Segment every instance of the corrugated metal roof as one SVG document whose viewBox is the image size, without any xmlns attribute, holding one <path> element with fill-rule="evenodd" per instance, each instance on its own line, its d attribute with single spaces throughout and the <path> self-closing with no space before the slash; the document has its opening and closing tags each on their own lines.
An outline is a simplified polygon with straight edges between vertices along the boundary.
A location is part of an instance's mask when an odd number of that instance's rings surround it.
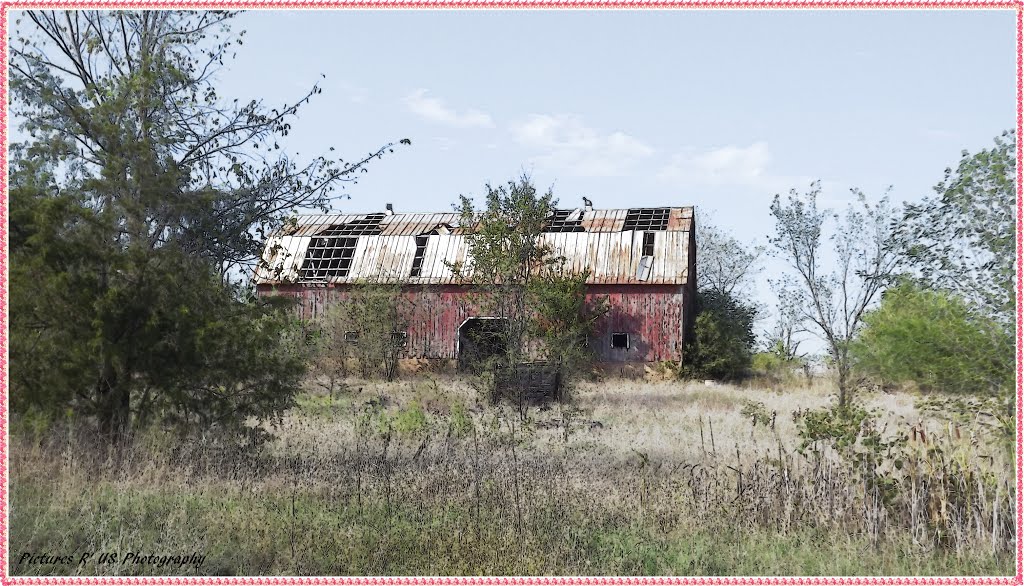
<svg viewBox="0 0 1024 586">
<path fill-rule="evenodd" d="M 638 270 L 643 254 L 643 231 L 622 231 L 628 209 L 584 211 L 581 223 L 585 232 L 547 232 L 542 234 L 541 241 L 551 246 L 554 254 L 566 258 L 565 268 L 574 274 L 590 268 L 589 283 L 600 284 L 642 283 L 647 284 L 685 284 L 688 278 L 690 233 L 693 220 L 693 207 L 677 207 L 670 210 L 667 230 L 654 231 L 654 256 L 645 262 L 651 265 L 639 274 L 647 278 L 638 280 Z M 343 275 L 329 278 L 329 283 L 349 283 L 369 281 L 420 284 L 456 284 L 461 282 L 450 268 L 455 263 L 467 265 L 467 241 L 457 213 L 399 214 L 385 216 L 380 222 L 380 235 L 358 235 L 350 265 Z M 310 246 L 325 246 L 327 238 L 315 236 L 326 229 L 366 218 L 366 214 L 354 215 L 322 215 L 300 216 L 294 228 L 269 240 L 263 256 L 266 266 L 257 269 L 255 277 L 257 284 L 293 283 L 298 281 L 300 269 Z M 417 251 L 416 236 L 429 234 L 422 255 L 419 277 L 410 276 Z"/>
</svg>

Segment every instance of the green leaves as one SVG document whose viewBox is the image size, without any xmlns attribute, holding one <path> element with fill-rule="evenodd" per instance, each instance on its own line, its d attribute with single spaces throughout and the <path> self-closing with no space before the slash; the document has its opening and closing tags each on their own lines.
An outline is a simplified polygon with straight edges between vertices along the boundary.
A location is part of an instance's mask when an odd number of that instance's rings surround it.
<svg viewBox="0 0 1024 586">
<path fill-rule="evenodd" d="M 1016 171 L 1016 135 L 1011 129 L 995 139 L 995 146 L 972 155 L 965 150 L 956 170 L 947 168 L 943 179 L 935 188 L 936 195 L 918 204 L 907 204 L 898 227 L 896 247 L 908 260 L 914 276 L 924 286 L 952 291 L 1009 330 L 1013 324 L 1015 301 L 1013 282 L 1015 273 Z"/>
<path fill-rule="evenodd" d="M 501 318 L 501 341 L 505 351 L 500 360 L 507 365 L 529 358 L 548 360 L 559 365 L 568 373 L 591 358 L 586 343 L 596 321 L 608 309 L 601 301 L 587 303 L 585 293 L 589 273 L 570 274 L 564 270 L 565 259 L 554 254 L 541 238 L 544 227 L 554 212 L 557 201 L 550 190 L 542 194 L 533 185 L 529 177 L 525 175 L 496 188 L 487 184 L 484 208 L 478 210 L 467 196 L 460 200 L 461 226 L 468 230 L 468 262 L 464 265 L 452 266 L 452 270 L 474 283 L 477 291 L 475 299 L 484 315 Z"/>
<path fill-rule="evenodd" d="M 695 378 L 736 379 L 745 375 L 751 366 L 752 352 L 756 338 L 752 330 L 757 309 L 744 303 L 731 294 L 709 290 L 699 292 L 697 298 L 697 315 L 695 327 L 695 340 L 684 356 L 683 375 Z"/>
<path fill-rule="evenodd" d="M 297 100 L 272 110 L 259 101 L 223 100 L 214 84 L 214 75 L 243 35 L 232 31 L 229 23 L 235 12 L 169 10 L 165 11 L 102 11 L 26 12 L 32 30 L 11 45 L 12 105 L 33 140 L 24 153 L 59 169 L 61 185 L 81 190 L 96 207 L 112 208 L 127 219 L 124 240 L 160 244 L 177 237 L 187 244 L 191 253 L 213 259 L 225 275 L 249 272 L 259 257 L 260 247 L 255 238 L 256 228 L 276 229 L 287 214 L 298 207 L 327 208 L 337 193 L 395 145 L 389 143 L 350 164 L 318 156 L 303 162 L 287 154 L 285 141 L 302 106 L 322 90 L 316 85 Z M 216 206 L 197 206 L 211 191 L 218 194 Z"/>
<path fill-rule="evenodd" d="M 859 370 L 880 380 L 899 384 L 914 383 L 922 389 L 958 393 L 981 394 L 1008 392 L 1013 383 L 1014 346 L 1012 337 L 990 318 L 971 310 L 963 300 L 948 292 L 926 290 L 905 281 L 884 294 L 881 307 L 865 316 L 866 327 L 850 348 Z"/>
</svg>

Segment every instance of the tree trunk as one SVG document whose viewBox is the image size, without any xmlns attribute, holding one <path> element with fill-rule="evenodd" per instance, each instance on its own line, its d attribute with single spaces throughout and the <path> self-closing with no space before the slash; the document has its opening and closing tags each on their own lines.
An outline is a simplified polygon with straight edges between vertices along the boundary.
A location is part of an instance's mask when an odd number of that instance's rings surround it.
<svg viewBox="0 0 1024 586">
<path fill-rule="evenodd" d="M 127 431 L 130 419 L 130 397 L 128 388 L 121 380 L 110 356 L 104 356 L 104 362 L 101 375 L 96 385 L 99 431 L 106 438 L 110 440 L 112 444 L 121 443 Z"/>
<path fill-rule="evenodd" d="M 850 396 L 849 365 L 847 357 L 841 356 L 837 358 L 839 397 L 839 408 L 845 411 L 849 406 L 851 397 Z"/>
</svg>

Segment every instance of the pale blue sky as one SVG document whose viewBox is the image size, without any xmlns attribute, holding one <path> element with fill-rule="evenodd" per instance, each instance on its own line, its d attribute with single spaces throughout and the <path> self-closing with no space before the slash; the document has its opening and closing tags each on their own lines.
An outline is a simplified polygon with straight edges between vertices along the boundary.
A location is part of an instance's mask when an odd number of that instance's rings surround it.
<svg viewBox="0 0 1024 586">
<path fill-rule="evenodd" d="M 388 141 L 408 137 L 414 142 L 375 164 L 340 209 L 371 212 L 391 201 L 399 211 L 447 210 L 460 193 L 481 194 L 484 182 L 501 182 L 528 170 L 541 188 L 551 186 L 563 202 L 574 206 L 584 194 L 601 207 L 690 204 L 716 211 L 717 224 L 741 234 L 765 234 L 771 194 L 821 178 L 833 198 L 841 199 L 854 184 L 874 195 L 891 183 L 896 200 L 925 196 L 963 149 L 977 150 L 1015 122 L 1015 18 L 1011 11 L 608 11 L 371 11 L 249 12 L 236 23 L 248 31 L 245 48 L 220 76 L 223 95 L 266 98 L 273 105 L 298 96 L 324 75 L 323 91 L 302 113 L 287 146 L 305 155 L 335 147 L 344 155 L 360 155 Z"/>
<path fill-rule="evenodd" d="M 243 15 L 236 25 L 247 30 L 246 45 L 220 78 L 223 95 L 266 98 L 271 106 L 297 97 L 322 78 L 323 91 L 303 112 L 286 146 L 307 156 L 333 147 L 350 159 L 407 136 L 413 142 L 373 165 L 337 209 L 356 212 L 378 211 L 389 201 L 400 211 L 447 211 L 460 194 L 481 195 L 485 182 L 501 183 L 527 170 L 540 188 L 551 187 L 565 207 L 575 207 L 585 195 L 599 207 L 691 205 L 742 240 L 764 244 L 772 226 L 768 208 L 773 194 L 822 179 L 826 205 L 844 206 L 853 185 L 876 197 L 890 184 L 895 201 L 920 199 L 958 160 L 962 149 L 983 149 L 1015 122 L 1015 14 L 1011 11 L 710 11 L 338 11 L 296 12 L 255 11 Z M 755 298 L 765 305 L 775 305 L 768 285 L 761 284 Z M 777 274 L 780 264 L 770 260 L 763 278 Z"/>
</svg>

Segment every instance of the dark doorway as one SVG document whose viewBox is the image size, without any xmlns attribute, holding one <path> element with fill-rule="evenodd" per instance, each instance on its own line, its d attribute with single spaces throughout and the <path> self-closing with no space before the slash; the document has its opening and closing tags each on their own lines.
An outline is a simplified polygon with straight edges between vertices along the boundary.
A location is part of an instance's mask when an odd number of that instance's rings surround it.
<svg viewBox="0 0 1024 586">
<path fill-rule="evenodd" d="M 459 342 L 458 367 L 460 371 L 478 373 L 487 363 L 491 359 L 505 354 L 505 347 L 503 339 L 503 320 L 499 318 L 469 318 L 459 327 Z"/>
</svg>

